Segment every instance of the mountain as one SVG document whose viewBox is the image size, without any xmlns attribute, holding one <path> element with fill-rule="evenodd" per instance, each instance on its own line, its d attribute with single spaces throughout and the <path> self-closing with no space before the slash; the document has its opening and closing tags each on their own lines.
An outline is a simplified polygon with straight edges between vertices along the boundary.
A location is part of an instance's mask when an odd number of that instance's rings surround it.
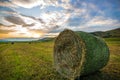
<svg viewBox="0 0 120 80">
<path fill-rule="evenodd" d="M 105 32 L 101 31 L 91 32 L 90 34 L 101 37 L 105 38 L 112 37 L 120 37 L 120 28 L 117 28 L 117 29 L 106 31 Z"/>
</svg>

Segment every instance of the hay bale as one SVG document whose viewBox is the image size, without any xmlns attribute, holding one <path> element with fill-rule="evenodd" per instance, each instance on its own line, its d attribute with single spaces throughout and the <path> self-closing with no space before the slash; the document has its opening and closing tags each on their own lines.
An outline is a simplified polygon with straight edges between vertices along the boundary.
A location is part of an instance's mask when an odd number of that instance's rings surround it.
<svg viewBox="0 0 120 80">
<path fill-rule="evenodd" d="M 109 59 L 109 50 L 105 42 L 100 38 L 96 37 L 92 35 L 81 31 L 79 32 L 74 32 L 70 30 L 67 29 L 65 30 L 59 34 L 60 35 L 56 38 L 54 46 L 54 64 L 56 69 L 59 73 L 65 77 L 73 80 L 78 77 L 80 76 L 89 74 L 94 72 L 104 67 L 107 63 Z"/>
<path fill-rule="evenodd" d="M 31 42 L 28 43 L 31 44 Z"/>
<path fill-rule="evenodd" d="M 15 42 L 11 42 L 12 46 L 14 43 Z"/>
</svg>

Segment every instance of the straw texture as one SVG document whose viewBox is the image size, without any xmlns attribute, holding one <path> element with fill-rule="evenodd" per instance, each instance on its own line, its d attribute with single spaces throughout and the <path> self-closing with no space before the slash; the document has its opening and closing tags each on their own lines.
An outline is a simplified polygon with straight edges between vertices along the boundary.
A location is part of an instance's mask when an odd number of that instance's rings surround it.
<svg viewBox="0 0 120 80">
<path fill-rule="evenodd" d="M 92 35 L 81 31 L 79 32 L 74 32 L 71 30 L 65 29 L 67 30 L 65 30 L 59 34 L 55 41 L 54 48 L 54 64 L 57 71 L 63 76 L 72 80 L 73 80 L 79 76 L 86 75 L 94 72 L 104 67 L 107 63 L 109 59 L 109 50 L 105 42 L 100 38 L 96 37 Z"/>
</svg>

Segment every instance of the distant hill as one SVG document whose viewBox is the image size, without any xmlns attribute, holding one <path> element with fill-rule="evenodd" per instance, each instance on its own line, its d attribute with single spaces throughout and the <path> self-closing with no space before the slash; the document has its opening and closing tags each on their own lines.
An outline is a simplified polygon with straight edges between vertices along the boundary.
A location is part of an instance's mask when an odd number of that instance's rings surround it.
<svg viewBox="0 0 120 80">
<path fill-rule="evenodd" d="M 37 41 L 40 41 L 45 42 L 54 40 L 54 38 L 45 37 L 45 38 L 40 39 Z"/>
<path fill-rule="evenodd" d="M 0 42 L 9 42 L 6 40 L 2 40 L 1 38 Z"/>
<path fill-rule="evenodd" d="M 118 28 L 116 29 L 107 31 L 103 32 L 104 31 L 98 31 L 90 33 L 90 34 L 101 37 L 105 38 L 114 37 L 120 37 L 120 28 Z"/>
<path fill-rule="evenodd" d="M 91 32 L 90 34 L 101 37 L 106 38 L 120 37 L 120 28 L 117 28 L 117 29 L 106 31 L 101 31 Z M 51 41 L 55 39 L 55 38 L 46 37 L 38 40 L 39 41 L 46 42 L 47 41 Z M 79 32 L 78 30 L 77 32 Z"/>
<path fill-rule="evenodd" d="M 6 38 L 4 39 L 0 39 L 0 42 L 22 42 L 29 41 L 27 42 L 32 41 L 37 41 L 39 39 L 37 38 Z"/>
<path fill-rule="evenodd" d="M 120 28 L 118 28 L 116 29 L 107 31 L 103 32 L 105 31 L 101 31 L 91 32 L 90 34 L 101 37 L 106 38 L 115 38 L 119 37 L 120 39 Z M 41 39 L 33 38 L 10 38 L 4 39 L 0 39 L 0 42 L 14 42 L 12 41 L 16 42 L 27 41 L 40 41 L 44 42 L 48 41 L 52 41 L 56 38 L 51 37 L 53 38 L 47 37 Z M 77 32 L 79 32 L 78 30 Z"/>
</svg>

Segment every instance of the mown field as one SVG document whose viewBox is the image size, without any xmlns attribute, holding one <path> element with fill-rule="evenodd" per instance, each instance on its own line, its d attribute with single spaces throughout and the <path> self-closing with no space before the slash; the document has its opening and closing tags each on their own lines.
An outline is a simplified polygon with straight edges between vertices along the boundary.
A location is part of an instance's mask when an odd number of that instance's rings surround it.
<svg viewBox="0 0 120 80">
<path fill-rule="evenodd" d="M 57 73 L 54 68 L 53 65 L 53 49 L 54 41 L 50 41 L 46 42 L 33 42 L 30 44 L 26 42 L 24 43 L 13 43 L 15 44 L 7 43 L 0 43 L 0 80 L 66 80 L 68 79 L 64 78 Z M 81 79 L 82 80 L 120 80 L 120 38 L 106 38 L 105 40 L 107 43 L 109 47 L 110 51 L 110 59 L 107 65 L 102 69 L 101 70 L 89 75 L 84 76 L 80 77 Z"/>
</svg>

